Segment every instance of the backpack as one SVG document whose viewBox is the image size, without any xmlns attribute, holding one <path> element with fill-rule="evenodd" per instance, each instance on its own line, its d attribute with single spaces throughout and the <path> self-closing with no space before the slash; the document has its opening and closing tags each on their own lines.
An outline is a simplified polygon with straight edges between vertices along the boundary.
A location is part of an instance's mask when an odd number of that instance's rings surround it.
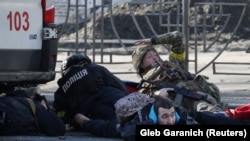
<svg viewBox="0 0 250 141">
<path fill-rule="evenodd" d="M 121 98 L 114 104 L 116 112 L 116 115 L 119 122 L 122 123 L 127 122 L 125 121 L 131 118 L 129 117 L 131 117 L 137 113 L 140 114 L 140 111 L 147 105 L 154 102 L 154 98 L 150 97 L 149 95 L 138 92 L 133 92 Z"/>
<path fill-rule="evenodd" d="M 32 99 L 20 96 L 10 96 L 6 95 L 0 97 L 0 136 L 13 135 L 36 135 L 38 132 L 39 128 L 35 118 L 34 119 L 35 113 L 35 105 Z"/>
</svg>

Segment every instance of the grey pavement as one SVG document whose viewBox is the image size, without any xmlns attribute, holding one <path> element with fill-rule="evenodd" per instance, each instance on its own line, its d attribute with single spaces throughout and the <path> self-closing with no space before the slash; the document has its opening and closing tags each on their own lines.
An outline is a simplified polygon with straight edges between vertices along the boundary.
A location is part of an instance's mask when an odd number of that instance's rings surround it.
<svg viewBox="0 0 250 141">
<path fill-rule="evenodd" d="M 233 107 L 235 107 L 249 103 L 250 103 L 250 75 L 234 75 L 212 74 L 212 68 L 211 66 L 206 69 L 199 74 L 205 75 L 209 77 L 209 81 L 215 83 L 219 87 L 221 94 L 221 100 L 227 103 Z M 122 139 L 103 138 L 95 137 L 91 135 L 86 133 L 76 132 L 68 132 L 64 138 L 54 137 L 48 137 L 40 136 L 36 137 L 28 136 L 20 136 L 4 137 L 0 137 L 0 141 L 9 141 L 13 140 L 18 141 L 35 141 L 33 140 L 39 141 L 70 140 L 75 141 L 79 140 L 92 141 L 100 140 L 107 141 L 119 141 Z M 123 80 L 127 80 L 132 81 L 139 82 L 139 79 L 137 75 L 133 73 L 127 74 L 121 74 L 118 72 L 132 72 L 134 71 L 131 63 L 125 64 L 113 63 L 115 64 L 100 64 L 106 67 L 118 77 Z M 49 101 L 53 102 L 53 94 L 57 87 L 57 81 L 60 77 L 60 74 L 58 73 L 55 80 L 46 84 L 40 85 L 41 90 L 42 94 L 46 95 Z M 242 52 L 226 52 L 219 61 L 230 61 L 230 59 L 234 61 L 240 60 L 240 61 L 244 60 L 249 63 L 250 59 L 249 54 Z M 234 71 L 240 72 L 238 71 L 249 73 L 249 66 L 245 67 L 232 65 L 233 66 L 221 67 L 218 71 Z M 201 67 L 211 60 L 212 56 L 217 55 L 214 53 L 201 53 L 199 57 L 199 64 Z M 114 56 L 114 61 L 119 62 L 119 61 L 123 62 L 126 60 L 128 63 L 131 59 L 131 56 L 126 56 Z M 193 72 L 195 69 L 190 66 L 190 72 Z M 105 60 L 109 60 L 109 57 L 103 59 Z M 62 58 L 66 56 L 58 56 Z M 60 65 L 58 63 L 58 71 Z"/>
</svg>

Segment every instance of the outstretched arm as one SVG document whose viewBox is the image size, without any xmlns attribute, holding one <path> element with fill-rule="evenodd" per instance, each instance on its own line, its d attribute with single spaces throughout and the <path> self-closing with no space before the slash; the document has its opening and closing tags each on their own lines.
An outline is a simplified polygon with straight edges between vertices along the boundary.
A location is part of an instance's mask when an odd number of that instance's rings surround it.
<svg viewBox="0 0 250 141">
<path fill-rule="evenodd" d="M 144 39 L 140 40 L 137 40 L 135 43 L 135 45 L 152 45 L 151 39 Z"/>
<path fill-rule="evenodd" d="M 173 63 L 178 65 L 179 66 L 183 69 L 185 69 L 185 48 L 183 43 L 183 39 L 184 35 L 181 32 L 177 31 L 172 31 L 174 32 L 170 32 L 163 34 L 162 34 L 155 36 L 151 37 L 153 38 L 147 39 L 137 40 L 135 43 L 135 45 L 154 45 L 163 44 L 167 44 L 171 45 L 171 51 L 169 56 L 169 60 Z"/>
</svg>

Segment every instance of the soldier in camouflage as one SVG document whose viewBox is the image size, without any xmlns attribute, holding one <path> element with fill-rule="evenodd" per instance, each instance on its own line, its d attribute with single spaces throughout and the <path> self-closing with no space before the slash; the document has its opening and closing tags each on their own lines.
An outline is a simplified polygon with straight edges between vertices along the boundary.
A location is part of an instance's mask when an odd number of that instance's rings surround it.
<svg viewBox="0 0 250 141">
<path fill-rule="evenodd" d="M 174 93 L 169 93 L 168 96 L 177 104 L 189 110 L 196 111 L 209 111 L 213 112 L 225 110 L 228 107 L 222 107 L 220 104 L 220 95 L 219 90 L 214 84 L 207 82 L 205 78 L 201 75 L 197 76 L 188 72 L 184 68 L 185 53 L 185 49 L 182 41 L 183 37 L 182 33 L 175 31 L 172 32 L 156 36 L 150 39 L 139 40 L 134 44 L 138 45 L 134 51 L 132 55 L 132 62 L 135 69 L 137 73 L 142 79 L 141 87 L 139 91 L 146 94 L 153 95 L 157 91 L 164 87 L 164 85 L 169 84 L 176 86 L 179 88 L 184 88 L 192 91 L 207 99 L 198 99 L 192 98 Z M 163 61 L 157 52 L 153 45 L 155 44 L 168 44 L 172 45 L 170 54 L 169 61 Z"/>
<path fill-rule="evenodd" d="M 182 39 L 183 39 L 183 35 L 181 32 L 175 31 L 173 32 L 171 32 L 159 35 L 151 38 L 152 39 L 138 40 L 136 41 L 135 45 L 151 45 L 164 44 L 168 44 L 172 45 L 169 57 L 169 60 L 173 63 L 178 65 L 184 69 L 185 57 L 185 48 Z"/>
</svg>

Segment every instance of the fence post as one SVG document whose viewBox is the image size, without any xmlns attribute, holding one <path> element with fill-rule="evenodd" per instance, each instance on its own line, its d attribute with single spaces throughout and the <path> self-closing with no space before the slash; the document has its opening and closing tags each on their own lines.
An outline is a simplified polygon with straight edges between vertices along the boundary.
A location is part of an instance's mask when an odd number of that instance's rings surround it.
<svg viewBox="0 0 250 141">
<path fill-rule="evenodd" d="M 183 3 L 183 18 L 182 16 L 183 20 L 183 33 L 185 38 L 184 39 L 184 43 L 186 52 L 185 63 L 186 61 L 184 68 L 185 66 L 185 70 L 189 70 L 188 65 L 189 67 L 188 62 L 189 64 L 188 58 L 189 60 L 189 53 L 188 55 L 189 50 L 188 46 L 189 48 L 189 12 L 190 0 L 184 0 L 182 1 Z"/>
<path fill-rule="evenodd" d="M 250 9 L 249 11 L 250 7 L 250 0 L 247 0 L 247 4 L 246 17 L 250 17 Z M 250 45 L 246 51 L 246 53 L 250 53 Z M 248 21 L 250 21 L 250 18 L 248 18 Z"/>
</svg>

